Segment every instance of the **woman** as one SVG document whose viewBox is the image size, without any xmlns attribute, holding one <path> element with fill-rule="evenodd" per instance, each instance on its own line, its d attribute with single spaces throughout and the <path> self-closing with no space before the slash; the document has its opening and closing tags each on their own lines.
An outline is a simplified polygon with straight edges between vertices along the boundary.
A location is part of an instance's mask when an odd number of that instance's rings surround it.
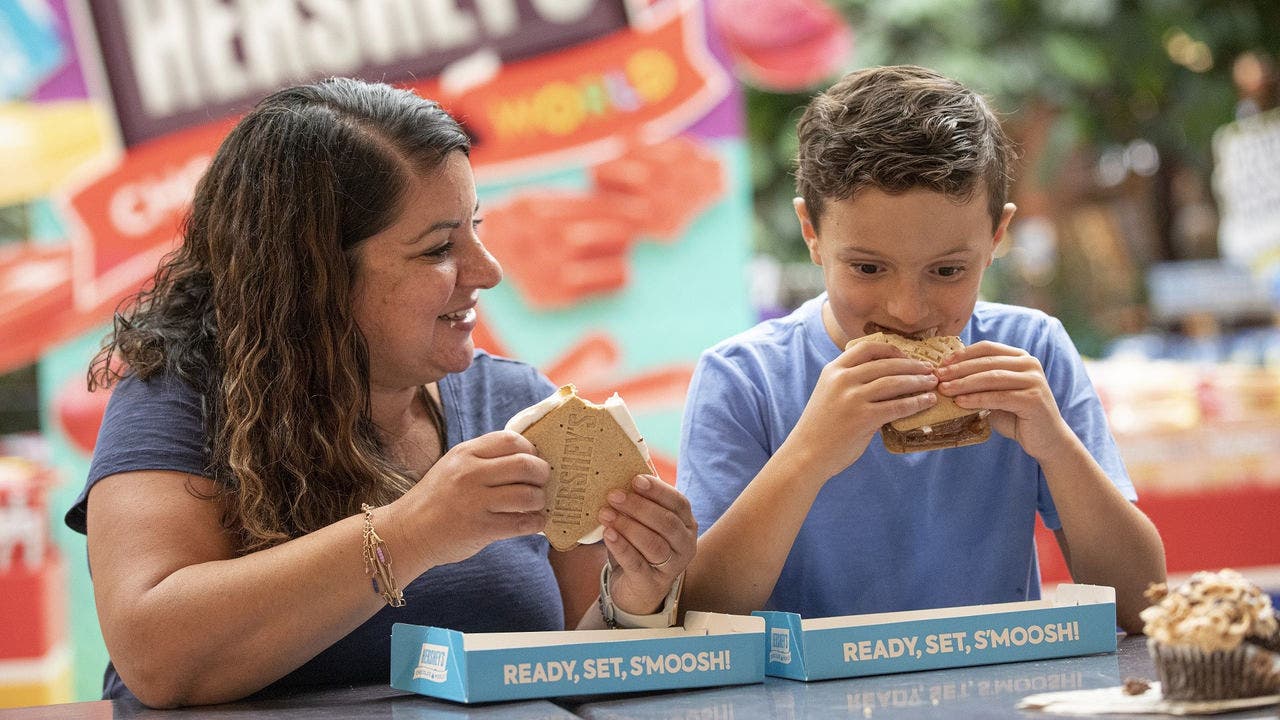
<svg viewBox="0 0 1280 720">
<path fill-rule="evenodd" d="M 609 593 L 621 616 L 655 614 L 674 602 L 668 592 L 693 555 L 696 533 L 687 501 L 667 484 L 644 476 L 599 515 L 606 528 L 604 544 L 553 554 L 539 531 L 549 468 L 523 436 L 500 430 L 510 415 L 552 393 L 555 386 L 528 366 L 475 351 L 471 338 L 478 293 L 499 283 L 502 269 L 477 238 L 478 208 L 466 133 L 439 106 L 404 90 L 342 78 L 276 92 L 243 118 L 224 142 L 197 188 L 183 243 L 123 317 L 90 368 L 90 387 L 115 385 L 84 490 L 66 520 L 86 535 L 98 612 L 109 655 L 105 696 L 135 696 L 156 708 L 232 701 L 272 685 L 343 684 L 388 678 L 391 623 L 435 624 L 472 632 L 604 627 L 595 594 L 607 550 L 613 559 Z"/>
</svg>

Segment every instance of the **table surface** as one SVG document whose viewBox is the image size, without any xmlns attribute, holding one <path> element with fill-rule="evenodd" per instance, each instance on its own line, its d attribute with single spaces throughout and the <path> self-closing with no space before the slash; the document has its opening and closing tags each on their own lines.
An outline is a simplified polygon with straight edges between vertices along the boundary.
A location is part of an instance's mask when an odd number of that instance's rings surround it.
<svg viewBox="0 0 1280 720">
<path fill-rule="evenodd" d="M 766 676 L 764 684 L 634 696 L 620 696 L 561 704 L 585 719 L 602 720 L 681 718 L 716 720 L 863 718 L 892 720 L 912 718 L 1055 720 L 1064 716 L 1017 709 L 1017 703 L 1025 696 L 1048 692 L 1093 689 L 1120 685 L 1127 678 L 1157 679 L 1143 637 L 1121 638 L 1117 653 L 804 683 Z M 1277 717 L 1277 705 L 1212 716 L 1228 720 Z M 1161 715 L 1107 715 L 1102 717 L 1117 720 L 1153 720 Z"/>
<path fill-rule="evenodd" d="M 1015 709 L 1019 700 L 1029 694 L 1116 686 L 1129 677 L 1155 679 L 1143 637 L 1121 638 L 1117 653 L 806 683 L 770 677 L 760 684 L 696 690 L 473 705 L 462 705 L 407 693 L 382 684 L 325 690 L 296 692 L 265 699 L 169 711 L 150 710 L 134 702 L 98 701 L 0 711 L 0 720 L 138 718 L 187 720 L 192 718 L 251 719 L 304 718 L 391 718 L 402 720 L 485 718 L 571 719 L 577 717 L 599 720 L 694 718 L 701 720 L 801 720 L 809 718 L 953 718 L 957 719 L 1042 718 L 1050 720 L 1059 716 Z M 1276 705 L 1216 716 L 1227 720 L 1279 717 Z M 1157 716 L 1107 715 L 1116 720 L 1150 720 Z"/>
<path fill-rule="evenodd" d="M 426 697 L 392 688 L 388 683 L 361 686 L 292 692 L 233 703 L 168 710 L 149 709 L 135 701 L 105 700 L 5 710 L 0 710 L 0 720 L 105 720 L 113 718 L 148 720 L 191 720 L 211 718 L 222 720 L 308 719 L 329 720 L 371 719 L 420 720 L 506 719 L 521 720 L 576 720 L 576 715 L 548 700 L 466 705 Z"/>
</svg>

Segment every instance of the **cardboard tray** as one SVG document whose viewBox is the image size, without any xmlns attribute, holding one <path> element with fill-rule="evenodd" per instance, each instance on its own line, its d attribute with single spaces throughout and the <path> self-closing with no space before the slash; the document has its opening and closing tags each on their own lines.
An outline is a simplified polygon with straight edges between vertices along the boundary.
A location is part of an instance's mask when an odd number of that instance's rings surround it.
<svg viewBox="0 0 1280 720">
<path fill-rule="evenodd" d="M 400 623 L 393 625 L 391 659 L 391 686 L 424 695 L 466 703 L 607 693 L 622 693 L 764 682 L 765 622 L 760 617 L 688 612 L 683 627 L 653 630 L 637 629 L 511 633 L 464 633 L 449 629 Z"/>
<path fill-rule="evenodd" d="M 772 676 L 808 681 L 1114 652 L 1117 645 L 1114 588 L 1102 586 L 1059 584 L 1052 601 L 1046 600 L 812 619 L 788 612 L 756 611 L 765 620 L 769 639 L 766 673 Z"/>
</svg>

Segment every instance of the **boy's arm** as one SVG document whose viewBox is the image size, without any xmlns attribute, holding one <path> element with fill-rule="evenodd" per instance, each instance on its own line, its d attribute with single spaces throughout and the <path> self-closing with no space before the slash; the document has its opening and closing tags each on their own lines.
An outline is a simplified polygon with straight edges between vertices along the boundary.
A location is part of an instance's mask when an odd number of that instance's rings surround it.
<svg viewBox="0 0 1280 720">
<path fill-rule="evenodd" d="M 1140 633 L 1143 625 L 1138 613 L 1148 604 L 1143 595 L 1149 583 L 1165 581 L 1165 560 L 1162 542 L 1153 523 L 1119 491 L 1073 432 L 1063 423 L 1065 432 L 1060 448 L 1037 458 L 1045 474 L 1062 526 L 1055 534 L 1075 582 L 1112 586 L 1117 590 L 1117 623 L 1129 633 Z"/>
<path fill-rule="evenodd" d="M 808 463 L 801 453 L 784 443 L 725 512 L 699 540 L 697 552 L 688 570 L 682 596 L 682 607 L 687 610 L 702 610 L 739 614 L 748 614 L 763 607 L 772 593 L 786 559 L 815 498 L 827 478 L 815 476 L 807 470 Z"/>
<path fill-rule="evenodd" d="M 678 459 L 677 486 L 690 499 L 701 533 L 693 563 L 688 568 L 681 598 L 681 610 L 704 610 L 745 614 L 764 606 L 807 509 L 774 512 L 765 525 L 777 541 L 765 542 L 766 532 L 742 532 L 742 521 L 759 515 L 752 498 L 781 486 L 765 469 L 778 457 L 771 457 L 772 434 L 767 426 L 769 393 L 732 361 L 709 352 L 700 360 L 690 385 L 682 425 L 682 438 Z M 745 546 L 761 545 L 766 549 L 736 553 L 735 538 Z M 783 528 L 793 524 L 789 537 Z"/>
<path fill-rule="evenodd" d="M 896 347 L 868 342 L 845 352 L 823 370 L 799 420 L 772 456 L 763 417 L 772 411 L 768 395 L 723 359 L 705 355 L 691 384 L 685 415 L 677 485 L 688 495 L 704 533 L 688 572 L 682 598 L 682 608 L 744 614 L 764 607 L 816 496 L 826 481 L 858 459 L 882 423 L 922 410 L 935 402 L 927 391 L 936 384 L 931 365 L 905 357 Z"/>
<path fill-rule="evenodd" d="M 1060 410 L 1039 360 L 1021 349 L 984 341 L 969 347 L 948 358 L 939 372 L 941 393 L 954 396 L 961 407 L 990 409 L 993 429 L 1016 441 L 1039 462 L 1063 528 L 1056 533 L 1075 582 L 1113 586 L 1117 592 L 1117 620 L 1126 631 L 1139 632 L 1142 624 L 1138 614 L 1147 604 L 1142 594 L 1149 583 L 1165 580 L 1163 545 L 1152 522 L 1124 496 Z M 1060 325 L 1050 334 L 1057 335 L 1056 348 L 1069 352 L 1071 358 L 1059 357 L 1051 371 L 1074 377 L 1079 384 L 1072 400 L 1063 398 L 1066 407 L 1086 396 L 1096 406 L 1096 399 L 1078 356 Z M 1106 436 L 1105 446 L 1115 453 L 1098 406 L 1093 441 L 1095 447 L 1102 447 L 1099 433 Z"/>
</svg>

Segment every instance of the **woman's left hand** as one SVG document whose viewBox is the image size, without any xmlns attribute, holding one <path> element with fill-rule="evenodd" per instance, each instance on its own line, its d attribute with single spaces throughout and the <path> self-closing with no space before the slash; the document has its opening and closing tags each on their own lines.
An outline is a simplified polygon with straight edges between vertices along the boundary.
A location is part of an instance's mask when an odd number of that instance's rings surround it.
<svg viewBox="0 0 1280 720">
<path fill-rule="evenodd" d="M 610 592 L 616 606 L 629 614 L 646 615 L 657 611 L 676 580 L 693 559 L 697 541 L 697 528 L 688 499 L 673 487 L 651 475 L 638 475 L 633 479 L 630 492 L 615 490 L 608 495 L 609 506 L 602 509 L 598 517 L 604 528 L 604 541 L 613 565 L 610 582 Z"/>
</svg>

